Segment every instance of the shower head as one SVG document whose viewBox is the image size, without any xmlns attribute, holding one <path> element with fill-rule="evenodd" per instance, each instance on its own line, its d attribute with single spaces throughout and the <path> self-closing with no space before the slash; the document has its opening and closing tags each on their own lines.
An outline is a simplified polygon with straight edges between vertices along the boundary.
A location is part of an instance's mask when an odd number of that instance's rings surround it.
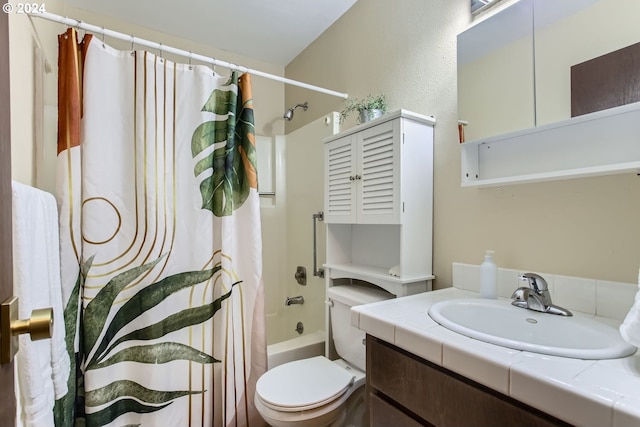
<svg viewBox="0 0 640 427">
<path fill-rule="evenodd" d="M 286 111 L 283 117 L 284 118 L 289 121 L 291 121 L 293 117 L 294 113 L 294 110 L 298 107 L 302 107 L 305 112 L 309 107 L 308 102 L 304 102 L 303 104 L 298 104 L 294 106 Z"/>
</svg>

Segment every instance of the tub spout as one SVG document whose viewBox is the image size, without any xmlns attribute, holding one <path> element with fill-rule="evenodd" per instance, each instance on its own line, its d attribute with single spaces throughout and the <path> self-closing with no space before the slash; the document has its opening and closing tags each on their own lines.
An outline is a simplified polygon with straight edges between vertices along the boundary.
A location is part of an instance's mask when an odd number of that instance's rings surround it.
<svg viewBox="0 0 640 427">
<path fill-rule="evenodd" d="M 286 306 L 289 306 L 295 304 L 304 304 L 304 297 L 302 296 L 296 296 L 294 297 L 287 297 L 285 303 Z"/>
</svg>

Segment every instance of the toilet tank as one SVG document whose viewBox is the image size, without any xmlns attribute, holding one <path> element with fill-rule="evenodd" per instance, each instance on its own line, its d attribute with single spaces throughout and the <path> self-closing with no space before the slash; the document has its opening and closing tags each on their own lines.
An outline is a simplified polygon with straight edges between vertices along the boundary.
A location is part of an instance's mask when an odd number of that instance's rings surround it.
<svg viewBox="0 0 640 427">
<path fill-rule="evenodd" d="M 363 304 L 371 303 L 393 298 L 394 295 L 379 288 L 359 285 L 329 286 L 327 293 L 328 298 L 331 302 L 330 309 L 331 326 L 334 345 L 339 356 L 346 361 L 363 371 L 365 371 L 366 348 L 364 344 L 365 333 L 356 328 L 351 325 L 351 315 L 350 311 L 351 307 Z"/>
</svg>

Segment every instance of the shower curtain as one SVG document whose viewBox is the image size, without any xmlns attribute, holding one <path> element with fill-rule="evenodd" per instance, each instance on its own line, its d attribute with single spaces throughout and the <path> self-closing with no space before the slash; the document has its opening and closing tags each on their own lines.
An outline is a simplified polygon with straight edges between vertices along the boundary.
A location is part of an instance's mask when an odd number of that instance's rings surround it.
<svg viewBox="0 0 640 427">
<path fill-rule="evenodd" d="M 79 44 L 76 31 L 72 27 L 59 37 L 58 199 L 60 212 L 62 278 L 68 350 L 76 368 L 69 379 L 69 394 L 55 403 L 56 426 L 264 426 L 253 405 L 255 382 L 266 369 L 266 349 L 261 270 L 261 242 L 250 75 L 220 77 L 207 67 L 175 63 L 146 51 L 120 51 L 87 34 Z"/>
</svg>

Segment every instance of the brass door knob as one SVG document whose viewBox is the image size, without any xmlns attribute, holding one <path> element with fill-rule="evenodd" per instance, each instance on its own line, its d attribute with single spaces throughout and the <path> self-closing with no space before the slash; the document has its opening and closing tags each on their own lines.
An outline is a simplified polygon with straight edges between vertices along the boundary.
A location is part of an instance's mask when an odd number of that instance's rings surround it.
<svg viewBox="0 0 640 427">
<path fill-rule="evenodd" d="M 53 329 L 53 308 L 47 308 L 33 310 L 30 319 L 18 320 L 18 297 L 11 297 L 6 300 L 0 306 L 0 364 L 10 363 L 18 350 L 18 335 L 28 333 L 32 341 L 51 338 Z"/>
</svg>

